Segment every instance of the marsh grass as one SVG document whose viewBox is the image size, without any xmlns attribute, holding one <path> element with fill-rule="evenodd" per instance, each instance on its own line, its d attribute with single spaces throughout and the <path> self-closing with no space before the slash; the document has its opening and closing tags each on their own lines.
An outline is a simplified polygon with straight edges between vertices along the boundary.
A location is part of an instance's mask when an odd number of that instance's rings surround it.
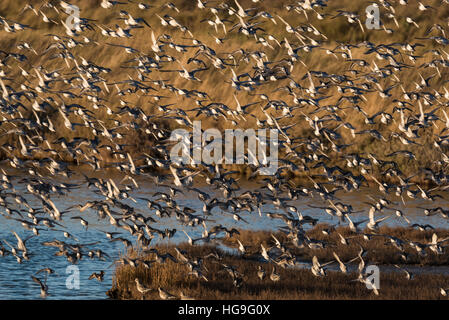
<svg viewBox="0 0 449 320">
<path fill-rule="evenodd" d="M 425 257 L 417 255 L 419 254 L 405 242 L 403 247 L 407 257 L 406 262 L 401 258 L 400 251 L 392 245 L 388 238 L 373 235 L 369 241 L 365 240 L 362 235 L 355 234 L 346 227 L 337 227 L 329 236 L 322 233 L 322 229 L 329 229 L 328 224 L 320 224 L 306 232 L 307 236 L 317 240 L 324 241 L 328 244 L 322 249 L 299 248 L 292 247 L 292 252 L 303 261 L 310 261 L 314 255 L 321 261 L 325 262 L 334 260 L 333 254 L 334 250 L 344 262 L 348 261 L 357 256 L 361 246 L 367 251 L 366 256 L 368 262 L 384 265 L 401 264 L 429 266 L 438 265 L 442 266 L 449 265 L 449 252 L 446 250 L 443 254 L 437 255 L 426 248 L 427 253 Z M 285 234 L 279 232 L 273 233 L 266 231 L 257 231 L 241 230 L 240 234 L 232 238 L 227 238 L 221 241 L 225 245 L 234 248 L 238 248 L 237 238 L 247 247 L 249 255 L 256 255 L 260 253 L 260 243 L 266 247 L 270 247 L 275 245 L 272 234 L 282 242 L 289 243 Z M 407 240 L 422 243 L 430 243 L 433 233 L 437 234 L 439 239 L 443 239 L 449 237 L 449 231 L 445 229 L 428 230 L 424 232 L 415 229 L 400 227 L 393 227 L 381 226 L 377 234 L 382 235 L 389 235 L 403 240 Z M 347 239 L 348 245 L 341 244 L 338 233 Z M 366 234 L 372 234 L 367 230 L 365 230 Z"/>
<path fill-rule="evenodd" d="M 112 287 L 108 294 L 113 299 L 160 299 L 156 289 L 160 286 L 172 293 L 179 296 L 181 292 L 196 299 L 372 299 L 441 299 L 439 288 L 449 285 L 449 276 L 434 274 L 416 274 L 412 280 L 407 280 L 403 272 L 380 272 L 380 295 L 376 296 L 361 283 L 354 281 L 357 277 L 356 273 L 345 274 L 327 269 L 326 277 L 315 277 L 310 270 L 290 267 L 284 268 L 276 266 L 276 271 L 281 277 L 280 282 L 273 282 L 268 278 L 274 264 L 262 262 L 256 254 L 261 243 L 268 247 L 272 245 L 271 233 L 263 231 L 253 231 L 243 230 L 235 238 L 222 240 L 221 245 L 236 248 L 236 238 L 249 247 L 249 252 L 243 256 L 220 247 L 218 243 L 190 246 L 184 243 L 176 246 L 182 250 L 186 251 L 191 259 L 203 257 L 211 253 L 218 253 L 223 259 L 218 262 L 212 258 L 204 259 L 205 275 L 209 281 L 200 280 L 188 274 L 189 270 L 186 265 L 169 261 L 162 264 L 154 263 L 148 270 L 139 264 L 136 268 L 128 266 L 117 266 Z M 344 262 L 356 256 L 360 248 L 353 239 L 348 246 L 341 245 L 332 234 L 329 240 L 329 249 L 303 250 L 291 250 L 300 260 L 309 261 L 315 254 L 321 263 L 333 260 L 332 252 L 336 251 Z M 388 265 L 399 264 L 407 270 L 407 266 L 397 256 L 397 250 L 385 245 L 383 241 L 372 240 L 366 243 L 360 242 L 368 252 L 365 258 L 366 264 Z M 433 233 L 401 228 L 391 228 L 383 227 L 380 232 L 415 241 L 428 241 Z M 244 282 L 240 288 L 235 288 L 228 273 L 220 267 L 221 263 L 234 266 L 239 273 L 243 274 Z M 437 256 L 429 252 L 427 257 L 420 261 L 422 266 L 441 265 L 448 265 L 448 253 Z M 146 286 L 155 290 L 143 296 L 136 290 L 134 281 L 136 277 Z M 139 254 L 138 250 L 129 250 L 128 257 L 133 259 L 138 258 L 151 261 L 154 256 Z M 323 238 L 321 231 L 326 225 L 319 225 L 308 232 L 309 237 Z M 176 257 L 174 246 L 166 244 L 157 248 L 161 254 L 168 252 Z M 267 277 L 262 282 L 257 276 L 258 265 L 267 272 Z M 337 228 L 338 232 L 345 236 L 350 236 L 350 232 L 344 228 Z M 437 234 L 442 237 L 449 235 L 449 231 L 435 230 Z M 407 264 L 419 263 L 410 252 L 411 257 Z M 283 236 L 277 232 L 276 237 L 283 242 Z"/>
</svg>

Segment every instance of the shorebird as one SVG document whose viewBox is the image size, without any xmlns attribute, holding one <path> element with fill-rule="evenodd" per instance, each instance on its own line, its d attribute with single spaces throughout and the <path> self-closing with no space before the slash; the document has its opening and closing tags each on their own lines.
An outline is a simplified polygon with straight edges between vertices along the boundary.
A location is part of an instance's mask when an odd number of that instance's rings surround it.
<svg viewBox="0 0 449 320">
<path fill-rule="evenodd" d="M 260 280 L 264 280 L 265 276 L 266 278 L 266 273 L 261 266 L 258 266 L 257 276 L 258 276 Z"/>
<path fill-rule="evenodd" d="M 264 246 L 263 245 L 262 243 L 261 246 L 261 250 L 262 250 L 261 254 L 264 259 L 268 262 L 272 259 L 271 258 L 268 253 L 268 252 Z"/>
<path fill-rule="evenodd" d="M 247 247 L 246 247 L 240 242 L 241 241 L 237 239 L 237 241 L 239 245 L 238 250 L 243 254 L 241 255 L 245 255 L 247 251 Z"/>
<path fill-rule="evenodd" d="M 86 220 L 79 216 L 74 216 L 76 217 L 71 217 L 71 219 L 75 219 L 80 221 L 81 225 L 83 225 L 86 229 L 87 232 L 88 226 L 88 222 Z"/>
<path fill-rule="evenodd" d="M 375 211 L 371 210 L 369 212 L 369 221 L 367 225 L 367 226 L 370 230 L 377 231 L 379 227 L 379 223 L 391 217 L 389 216 L 383 217 L 379 219 L 375 220 L 374 216 L 374 212 Z"/>
<path fill-rule="evenodd" d="M 431 242 L 428 245 L 431 250 L 435 253 L 437 254 L 441 254 L 443 253 L 443 249 L 440 245 L 440 244 L 449 240 L 449 237 L 439 240 L 437 234 L 435 233 L 433 233 Z"/>
<path fill-rule="evenodd" d="M 121 4 L 125 4 L 127 3 L 116 1 L 106 0 L 102 0 L 101 4 L 101 8 L 102 7 L 106 9 L 109 9 L 113 7 L 114 6 Z"/>
<path fill-rule="evenodd" d="M 375 284 L 369 277 L 365 277 L 361 274 L 358 275 L 360 276 L 356 279 L 351 281 L 357 281 L 369 286 L 375 295 L 379 295 L 379 288 L 377 288 Z"/>
<path fill-rule="evenodd" d="M 101 282 L 103 281 L 104 276 L 105 272 L 102 270 L 98 273 L 95 272 L 93 273 L 89 276 L 88 280 L 95 279 Z"/>
<path fill-rule="evenodd" d="M 412 280 L 414 277 L 414 275 L 410 272 L 406 270 L 395 264 L 394 266 L 403 272 L 404 272 L 407 280 Z"/>
<path fill-rule="evenodd" d="M 48 295 L 48 285 L 47 287 L 46 282 L 43 282 L 39 279 L 33 276 L 31 276 L 32 280 L 38 284 L 39 284 L 40 288 L 40 295 L 42 298 L 46 298 Z"/>
<path fill-rule="evenodd" d="M 147 293 L 153 290 L 153 289 L 145 287 L 145 286 L 141 284 L 138 278 L 135 278 L 136 288 L 138 292 L 142 294 L 142 300 L 146 293 Z"/>
<path fill-rule="evenodd" d="M 186 233 L 184 229 L 183 231 L 185 235 L 186 235 L 188 239 L 188 243 L 192 246 L 196 243 L 195 242 L 200 240 L 203 238 L 196 239 L 192 239 L 187 233 L 187 231 Z"/>
<path fill-rule="evenodd" d="M 279 274 L 275 272 L 275 267 L 273 267 L 272 272 L 270 275 L 270 280 L 273 280 L 271 281 L 276 282 L 280 280 L 280 276 Z"/>
<path fill-rule="evenodd" d="M 326 276 L 326 272 L 324 268 L 326 266 L 332 263 L 334 263 L 334 261 L 332 261 L 322 264 L 320 264 L 317 257 L 315 255 L 312 259 L 312 265 L 311 270 L 313 275 L 318 277 L 321 276 Z"/>
<path fill-rule="evenodd" d="M 41 269 L 36 272 L 36 275 L 42 272 L 46 272 L 47 274 L 47 275 L 55 273 L 56 272 L 52 269 L 48 267 Z"/>
<path fill-rule="evenodd" d="M 342 273 L 347 273 L 347 269 L 345 264 L 341 261 L 338 255 L 334 252 L 333 253 L 333 254 L 335 258 L 339 265 L 340 269 Z"/>
<path fill-rule="evenodd" d="M 195 300 L 195 299 L 189 296 L 186 296 L 181 290 L 180 295 L 180 299 L 183 300 Z"/>
</svg>

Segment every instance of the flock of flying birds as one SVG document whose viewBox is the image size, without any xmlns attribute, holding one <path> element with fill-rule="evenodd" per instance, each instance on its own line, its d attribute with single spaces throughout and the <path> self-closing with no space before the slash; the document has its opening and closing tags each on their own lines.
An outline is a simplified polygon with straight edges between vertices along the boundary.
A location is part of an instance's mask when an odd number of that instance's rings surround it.
<svg viewBox="0 0 449 320">
<path fill-rule="evenodd" d="M 84 17 L 84 8 L 80 8 L 80 17 L 69 17 L 70 3 L 57 0 L 38 5 L 26 4 L 20 12 L 0 17 L 0 33 L 14 35 L 14 47 L 0 49 L 0 93 L 2 152 L 6 161 L 2 173 L 0 200 L 3 222 L 12 220 L 23 225 L 23 236 L 13 231 L 17 244 L 1 239 L 0 257 L 13 256 L 20 265 L 31 259 L 27 241 L 38 238 L 43 229 L 63 233 L 67 240 L 44 241 L 42 245 L 57 248 L 56 254 L 74 265 L 84 257 L 111 259 L 102 249 L 90 249 L 93 244 L 83 244 L 63 225 L 66 219 L 77 220 L 88 230 L 87 215 L 95 215 L 117 231 L 104 232 L 110 241 L 122 241 L 127 248 L 137 243 L 155 256 L 155 260 L 120 258 L 119 263 L 150 268 L 152 263 L 164 263 L 168 259 L 188 266 L 199 282 L 208 280 L 200 259 L 192 259 L 187 252 L 177 249 L 177 257 L 158 252 L 152 245 L 158 238 L 172 238 L 177 229 L 158 230 L 152 224 L 174 215 L 181 224 L 201 229 L 202 237 L 194 238 L 184 230 L 185 237 L 192 246 L 237 234 L 239 229 L 218 225 L 207 228 L 215 207 L 232 214 L 237 224 L 244 227 L 245 215 L 258 213 L 285 223 L 281 229 L 290 241 L 283 243 L 275 238 L 271 248 L 260 247 L 260 258 L 272 264 L 271 281 L 283 281 L 273 266 L 290 267 L 298 261 L 289 248 L 322 248 L 327 243 L 306 236 L 305 229 L 319 220 L 303 214 L 290 202 L 313 196 L 327 204 L 321 208 L 360 237 L 378 232 L 380 224 L 391 216 L 397 216 L 412 227 L 427 231 L 438 226 L 413 224 L 392 200 L 426 199 L 430 206 L 436 198 L 446 201 L 449 130 L 448 102 L 449 92 L 444 86 L 449 59 L 446 25 L 434 24 L 423 37 L 407 42 L 376 44 L 369 41 L 334 44 L 311 20 L 332 23 L 338 19 L 347 19 L 347 29 L 367 34 L 371 32 L 385 33 L 385 40 L 403 27 L 422 28 L 415 18 L 396 15 L 397 8 L 413 7 L 419 15 L 434 14 L 435 7 L 415 0 L 377 0 L 382 16 L 381 30 L 366 30 L 364 12 L 328 11 L 328 0 L 294 1 L 270 12 L 261 10 L 266 1 L 191 1 L 189 5 L 149 1 L 85 1 L 87 7 L 100 10 L 110 18 L 107 23 Z M 178 127 L 191 128 L 194 119 L 207 119 L 218 126 L 269 128 L 279 130 L 279 167 L 277 173 L 256 181 L 262 186 L 254 191 L 241 189 L 234 171 L 226 171 L 220 165 L 176 165 L 170 162 L 170 130 Z M 339 194 L 356 191 L 372 181 L 383 195 L 372 200 L 366 220 L 354 221 L 352 205 L 340 202 Z M 413 176 L 405 176 L 396 159 L 406 159 L 411 165 L 418 160 L 414 152 L 424 145 L 429 148 L 437 159 L 431 167 L 419 168 L 427 183 L 414 182 Z M 445 253 L 447 239 L 439 239 L 435 233 L 430 243 L 420 243 L 384 235 L 401 255 L 406 245 L 414 248 L 419 256 Z M 362 136 L 386 147 L 399 140 L 403 147 L 385 156 L 370 152 L 357 152 L 350 140 Z M 58 208 L 53 201 L 83 187 L 104 198 L 66 208 Z M 134 206 L 133 192 L 139 189 L 139 179 L 151 179 L 167 192 L 157 192 L 138 199 L 147 203 L 147 212 L 139 213 Z M 358 281 L 366 282 L 364 251 L 362 247 L 360 253 L 349 262 L 343 263 L 335 252 L 333 262 L 346 274 L 348 263 L 359 262 Z M 177 197 L 184 192 L 193 192 L 203 204 L 202 213 L 177 203 Z M 31 276 L 46 297 L 49 288 L 39 274 L 51 275 L 54 271 L 49 266 Z M 89 177 L 91 172 L 102 172 L 106 169 L 120 171 L 125 177 L 121 180 Z M 71 178 L 75 165 L 83 165 L 83 183 L 59 183 L 58 178 Z M 157 289 L 162 299 L 180 298 L 161 288 L 147 288 L 136 278 L 136 289 L 143 294 Z M 333 65 L 321 65 L 319 70 L 312 70 L 305 57 L 332 57 Z M 449 209 L 429 206 L 422 209 L 425 216 L 440 215 L 444 224 L 449 216 Z M 244 285 L 243 276 L 232 266 L 222 264 L 237 288 Z M 389 107 L 372 114 L 367 113 L 368 106 L 376 97 Z M 326 275 L 325 266 L 314 256 L 311 272 L 318 277 Z M 304 186 L 294 184 L 289 177 L 290 172 L 303 174 L 310 183 Z M 202 178 L 215 192 L 211 193 L 193 185 Z M 233 102 L 225 104 L 214 97 L 226 91 Z M 112 69 L 108 64 L 124 56 L 116 50 L 123 50 L 127 57 Z M 152 143 L 142 152 L 137 135 Z M 102 281 L 105 273 L 102 269 L 88 278 Z M 254 179 L 263 164 L 249 165 Z M 264 280 L 266 273 L 260 266 L 253 274 Z M 330 71 L 335 65 L 346 66 L 339 75 Z M 7 172 L 9 166 L 23 172 L 19 177 Z M 189 26 L 190 19 L 204 16 L 197 26 Z M 277 212 L 265 212 L 265 204 L 275 205 Z M 221 80 L 213 86 L 203 84 L 213 77 Z M 423 135 L 430 130 L 439 130 L 425 141 Z M 242 47 L 229 53 L 237 38 Z M 345 112 L 365 119 L 359 124 Z M 43 22 L 52 34 L 38 31 Z M 35 21 L 37 25 L 20 23 L 20 18 Z M 239 251 L 245 254 L 246 246 L 239 241 Z M 26 187 L 26 192 L 17 191 L 18 183 Z M 418 82 L 409 80 L 412 71 Z M 203 258 L 221 260 L 218 255 Z M 325 104 L 330 97 L 335 103 Z M 34 200 L 40 207 L 29 205 Z M 306 130 L 299 135 L 299 126 Z"/>
</svg>

